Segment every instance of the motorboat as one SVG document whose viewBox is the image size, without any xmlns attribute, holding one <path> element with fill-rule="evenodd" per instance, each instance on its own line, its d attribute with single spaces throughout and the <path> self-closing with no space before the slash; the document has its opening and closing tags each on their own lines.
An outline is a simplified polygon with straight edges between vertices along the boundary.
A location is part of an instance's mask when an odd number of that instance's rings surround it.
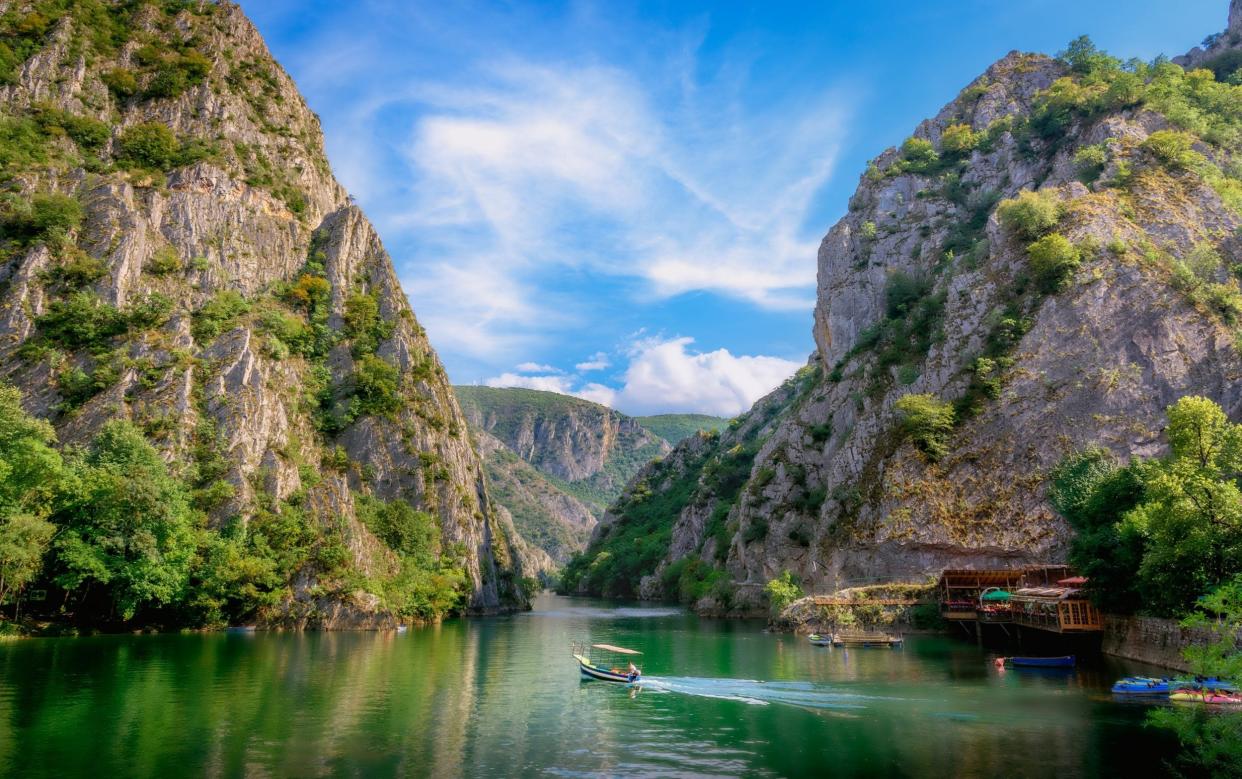
<svg viewBox="0 0 1242 779">
<path fill-rule="evenodd" d="M 585 642 L 571 642 L 571 655 L 578 661 L 581 677 L 605 681 L 632 684 L 641 680 L 641 670 L 634 664 L 632 657 L 642 654 L 640 651 L 604 643 L 589 644 Z M 606 660 L 596 661 L 591 658 L 592 650 L 603 654 Z"/>
</svg>

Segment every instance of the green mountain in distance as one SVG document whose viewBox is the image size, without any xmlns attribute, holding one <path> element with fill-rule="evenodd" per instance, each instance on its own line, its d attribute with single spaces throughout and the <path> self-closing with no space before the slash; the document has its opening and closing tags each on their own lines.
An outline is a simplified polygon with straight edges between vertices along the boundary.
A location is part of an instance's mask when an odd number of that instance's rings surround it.
<svg viewBox="0 0 1242 779">
<path fill-rule="evenodd" d="M 730 420 L 726 418 L 702 414 L 662 414 L 649 416 L 634 417 L 643 427 L 673 445 L 698 432 L 718 430 L 726 426 Z"/>
<path fill-rule="evenodd" d="M 454 388 L 468 424 L 483 457 L 491 496 L 510 513 L 521 535 L 546 552 L 558 564 L 583 547 L 593 527 L 637 471 L 672 448 L 669 442 L 632 418 L 597 403 L 556 393 L 529 389 L 459 386 Z"/>
</svg>

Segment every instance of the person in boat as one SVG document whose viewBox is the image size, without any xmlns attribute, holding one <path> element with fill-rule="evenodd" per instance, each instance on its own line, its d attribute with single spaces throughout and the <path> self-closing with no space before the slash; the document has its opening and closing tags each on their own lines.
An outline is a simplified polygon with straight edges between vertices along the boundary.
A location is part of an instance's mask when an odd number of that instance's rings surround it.
<svg viewBox="0 0 1242 779">
<path fill-rule="evenodd" d="M 628 677 L 631 682 L 639 676 L 639 670 L 631 660 L 628 665 Z"/>
</svg>

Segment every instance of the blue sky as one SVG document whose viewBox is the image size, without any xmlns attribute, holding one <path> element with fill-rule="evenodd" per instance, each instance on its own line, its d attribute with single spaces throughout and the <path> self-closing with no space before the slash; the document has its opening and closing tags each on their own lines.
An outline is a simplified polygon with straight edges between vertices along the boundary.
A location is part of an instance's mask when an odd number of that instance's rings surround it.
<svg viewBox="0 0 1242 779">
<path fill-rule="evenodd" d="M 339 178 L 376 223 L 421 321 L 455 382 L 519 385 L 579 394 L 635 414 L 690 410 L 732 416 L 802 365 L 813 346 L 810 335 L 818 241 L 843 212 L 867 160 L 903 139 L 995 60 L 1013 49 L 1054 53 L 1083 32 L 1118 56 L 1178 55 L 1225 25 L 1226 0 L 1004 0 L 781 3 L 665 2 L 451 3 L 447 2 L 243 0 L 242 4 L 324 123 L 329 158 Z"/>
</svg>

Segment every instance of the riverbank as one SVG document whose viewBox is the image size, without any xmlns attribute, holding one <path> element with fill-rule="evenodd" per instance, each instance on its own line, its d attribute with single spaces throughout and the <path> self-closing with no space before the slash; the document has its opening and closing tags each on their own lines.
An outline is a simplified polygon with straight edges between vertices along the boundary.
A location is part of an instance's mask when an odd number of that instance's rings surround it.
<svg viewBox="0 0 1242 779">
<path fill-rule="evenodd" d="M 921 631 L 938 632 L 945 627 L 937 605 L 932 598 L 934 585 L 923 583 L 891 583 L 843 589 L 827 595 L 814 595 L 801 598 L 788 605 L 770 621 L 769 627 L 774 630 L 799 634 L 833 632 L 839 629 L 887 629 L 900 628 L 907 631 Z"/>
<path fill-rule="evenodd" d="M 769 629 L 801 635 L 830 632 L 840 629 L 899 630 L 909 633 L 929 633 L 944 632 L 948 626 L 940 617 L 938 606 L 930 599 L 931 586 L 916 584 L 890 584 L 846 589 L 827 595 L 804 597 L 789 605 L 769 621 Z M 1183 672 L 1191 670 L 1183 655 L 1188 647 L 1206 645 L 1214 637 L 1207 629 L 1183 627 L 1179 621 L 1154 617 L 1105 615 L 1099 650 L 1103 655 Z"/>
</svg>

